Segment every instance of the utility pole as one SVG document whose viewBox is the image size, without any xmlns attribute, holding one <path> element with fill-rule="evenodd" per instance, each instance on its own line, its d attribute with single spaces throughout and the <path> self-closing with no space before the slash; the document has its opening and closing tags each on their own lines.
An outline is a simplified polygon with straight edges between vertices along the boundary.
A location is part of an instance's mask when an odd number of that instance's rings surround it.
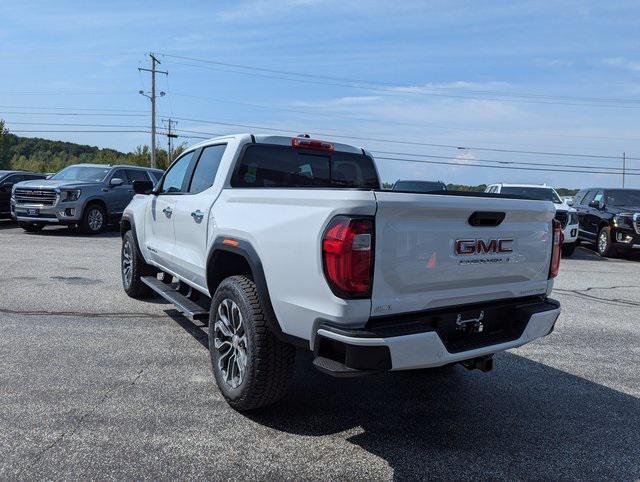
<svg viewBox="0 0 640 482">
<path fill-rule="evenodd" d="M 166 134 L 168 142 L 168 162 L 167 166 L 169 166 L 173 160 L 173 156 L 172 139 L 179 137 L 177 134 L 172 133 L 172 127 L 178 124 L 178 122 L 173 120 L 169 118 L 170 119 L 163 119 L 163 124 L 166 124 L 167 128 L 167 134 Z"/>
<path fill-rule="evenodd" d="M 622 187 L 624 190 L 625 186 L 625 180 L 626 162 L 626 152 L 623 152 L 622 161 L 623 159 L 622 176 Z"/>
<path fill-rule="evenodd" d="M 150 99 L 151 103 L 151 167 L 156 168 L 155 151 L 156 119 L 156 106 L 155 102 L 156 98 L 156 73 L 168 75 L 167 71 L 156 70 L 156 66 L 160 64 L 160 61 L 151 53 L 149 54 L 151 61 L 151 69 L 141 68 L 137 69 L 140 71 L 146 71 L 151 73 L 152 85 L 150 96 L 141 90 L 139 93 Z M 164 96 L 166 92 L 160 92 L 160 96 Z"/>
</svg>

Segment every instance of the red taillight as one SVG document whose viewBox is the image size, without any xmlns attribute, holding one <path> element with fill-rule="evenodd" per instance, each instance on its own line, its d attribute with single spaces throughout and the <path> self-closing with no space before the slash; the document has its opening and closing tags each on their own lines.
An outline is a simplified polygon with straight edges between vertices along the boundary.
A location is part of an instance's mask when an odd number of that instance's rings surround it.
<svg viewBox="0 0 640 482">
<path fill-rule="evenodd" d="M 306 138 L 300 137 L 296 137 L 291 139 L 291 146 L 299 148 L 304 148 L 316 150 L 329 151 L 333 151 L 335 146 L 331 143 L 324 141 Z"/>
<path fill-rule="evenodd" d="M 551 260 L 549 272 L 549 279 L 554 278 L 558 275 L 560 266 L 561 252 L 561 248 L 563 241 L 564 236 L 562 230 L 560 222 L 554 219 L 553 222 L 553 242 Z"/>
<path fill-rule="evenodd" d="M 322 243 L 322 252 L 325 275 L 332 290 L 337 296 L 344 298 L 361 298 L 370 296 L 372 284 L 373 264 L 373 220 L 368 218 L 354 218 L 346 216 L 336 216 L 329 224 L 325 231 Z"/>
</svg>

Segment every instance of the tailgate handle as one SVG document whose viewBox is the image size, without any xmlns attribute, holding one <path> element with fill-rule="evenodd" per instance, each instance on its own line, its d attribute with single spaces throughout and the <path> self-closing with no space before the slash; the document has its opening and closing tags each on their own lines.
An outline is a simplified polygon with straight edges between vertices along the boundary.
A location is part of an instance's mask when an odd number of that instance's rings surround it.
<svg viewBox="0 0 640 482">
<path fill-rule="evenodd" d="M 478 227 L 494 227 L 500 225 L 504 219 L 506 214 L 502 212 L 476 211 L 469 217 L 468 222 L 471 226 Z"/>
</svg>

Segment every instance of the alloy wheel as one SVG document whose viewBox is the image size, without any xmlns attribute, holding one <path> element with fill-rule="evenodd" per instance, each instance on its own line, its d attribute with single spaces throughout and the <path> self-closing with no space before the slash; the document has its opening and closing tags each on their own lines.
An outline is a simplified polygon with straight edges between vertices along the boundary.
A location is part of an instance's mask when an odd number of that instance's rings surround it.
<svg viewBox="0 0 640 482">
<path fill-rule="evenodd" d="M 241 385 L 245 376 L 247 364 L 247 341 L 246 334 L 243 323 L 243 317 L 237 304 L 233 300 L 225 299 L 218 306 L 214 328 L 214 347 L 218 351 L 217 364 L 223 379 L 228 386 L 234 389 Z"/>
<path fill-rule="evenodd" d="M 89 211 L 88 218 L 88 224 L 92 231 L 98 231 L 101 229 L 104 222 L 104 218 L 102 212 L 97 208 L 93 208 Z"/>
<path fill-rule="evenodd" d="M 599 236 L 598 241 L 598 249 L 601 254 L 606 252 L 608 243 L 607 234 L 605 231 L 602 231 Z"/>
<path fill-rule="evenodd" d="M 122 271 L 124 283 L 127 289 L 131 284 L 133 274 L 132 257 L 131 243 L 126 240 L 123 246 L 122 257 Z"/>
</svg>

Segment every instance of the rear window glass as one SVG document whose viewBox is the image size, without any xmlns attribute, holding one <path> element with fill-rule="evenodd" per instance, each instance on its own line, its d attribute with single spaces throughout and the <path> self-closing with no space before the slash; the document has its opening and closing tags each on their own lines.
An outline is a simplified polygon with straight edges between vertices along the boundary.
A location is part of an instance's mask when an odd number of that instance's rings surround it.
<svg viewBox="0 0 640 482">
<path fill-rule="evenodd" d="M 232 177 L 231 185 L 235 187 L 276 188 L 299 187 L 327 187 L 373 189 L 379 189 L 379 183 L 372 159 L 364 155 L 339 152 L 326 152 L 301 149 L 285 146 L 256 144 L 248 146 Z"/>
</svg>

